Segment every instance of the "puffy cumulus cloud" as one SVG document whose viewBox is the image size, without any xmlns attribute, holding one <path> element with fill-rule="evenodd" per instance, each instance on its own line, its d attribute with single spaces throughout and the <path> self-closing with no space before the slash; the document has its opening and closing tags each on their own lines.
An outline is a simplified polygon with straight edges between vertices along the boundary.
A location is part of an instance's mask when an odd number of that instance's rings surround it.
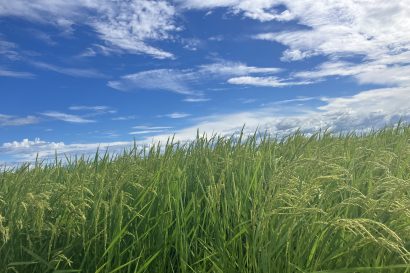
<svg viewBox="0 0 410 273">
<path fill-rule="evenodd" d="M 121 150 L 127 147 L 131 147 L 134 142 L 114 142 L 92 143 L 84 143 L 66 144 L 63 142 L 47 142 L 37 138 L 33 140 L 25 139 L 21 141 L 15 141 L 4 143 L 0 146 L 0 153 L 10 159 L 7 161 L 16 163 L 23 162 L 33 162 L 37 157 L 42 160 L 53 159 L 56 154 L 63 158 L 63 155 L 92 155 L 99 149 L 104 150 L 108 149 L 109 151 L 116 152 L 121 152 Z"/>
<path fill-rule="evenodd" d="M 64 143 L 61 142 L 57 143 L 53 142 L 49 143 L 40 140 L 39 138 L 35 138 L 35 140 L 31 141 L 27 139 L 23 139 L 21 142 L 17 141 L 10 142 L 8 143 L 3 143 L 2 148 L 6 150 L 19 149 L 23 149 L 36 147 L 43 146 L 46 144 L 50 148 L 54 149 L 64 147 Z"/>
<path fill-rule="evenodd" d="M 147 54 L 160 59 L 173 57 L 172 53 L 167 52 L 155 47 L 151 46 L 146 42 L 149 40 L 161 40 L 170 38 L 169 33 L 178 29 L 174 23 L 175 8 L 167 1 L 161 0 L 131 0 L 121 1 L 99 0 L 74 0 L 70 1 L 60 0 L 23 0 L 19 1 L 0 1 L 0 16 L 14 16 L 44 23 L 51 23 L 62 28 L 67 32 L 72 32 L 72 29 L 75 24 L 85 24 L 95 29 L 101 39 L 105 42 L 108 47 L 117 52 L 125 52 L 139 54 Z"/>
</svg>

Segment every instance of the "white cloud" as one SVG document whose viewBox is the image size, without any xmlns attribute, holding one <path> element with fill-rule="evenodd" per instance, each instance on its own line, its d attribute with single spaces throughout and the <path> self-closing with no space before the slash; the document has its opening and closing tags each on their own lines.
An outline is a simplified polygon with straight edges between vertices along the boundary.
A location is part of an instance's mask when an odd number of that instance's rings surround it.
<svg viewBox="0 0 410 273">
<path fill-rule="evenodd" d="M 101 105 L 93 106 L 79 105 L 69 106 L 69 110 L 74 111 L 88 112 L 89 111 L 93 112 L 93 113 L 86 115 L 89 116 L 105 114 L 113 114 L 117 113 L 117 110 L 113 109 L 112 107 Z"/>
<path fill-rule="evenodd" d="M 252 74 L 271 74 L 278 73 L 282 71 L 282 69 L 274 67 L 261 67 L 247 66 L 246 64 L 239 62 L 223 61 L 218 62 L 199 66 L 199 71 L 204 74 L 211 74 L 225 76 L 223 75 L 232 76 L 236 76 Z"/>
<path fill-rule="evenodd" d="M 242 77 L 238 77 L 232 78 L 228 80 L 228 83 L 238 85 L 249 85 L 263 87 L 283 87 L 288 86 L 301 85 L 312 84 L 312 82 L 310 81 L 288 81 L 272 76 L 260 77 L 244 76 Z"/>
<path fill-rule="evenodd" d="M 52 36 L 51 35 L 47 33 L 34 28 L 29 28 L 24 30 L 33 37 L 37 39 L 50 46 L 54 46 L 57 45 L 57 42 L 53 40 Z"/>
<path fill-rule="evenodd" d="M 142 125 L 138 126 L 135 126 L 131 128 L 136 129 L 153 130 L 161 130 L 172 129 L 172 127 L 166 126 L 149 126 Z"/>
<path fill-rule="evenodd" d="M 134 115 L 130 115 L 128 116 L 120 116 L 112 118 L 111 119 L 111 120 L 116 121 L 120 121 L 133 120 L 137 118 L 138 117 Z"/>
<path fill-rule="evenodd" d="M 91 46 L 86 48 L 83 52 L 76 56 L 77 58 L 81 58 L 92 57 L 96 56 L 99 54 L 106 56 L 113 55 L 111 54 L 116 54 L 118 55 L 124 53 L 121 49 L 110 47 L 99 44 L 94 44 Z"/>
<path fill-rule="evenodd" d="M 153 134 L 161 132 L 164 132 L 164 130 L 142 130 L 140 131 L 135 131 L 128 133 L 131 135 L 140 135 Z"/>
<path fill-rule="evenodd" d="M 159 1 L 136 0 L 124 2 L 120 1 L 114 2 L 104 2 L 99 11 L 104 15 L 90 24 L 100 33 L 100 37 L 111 45 L 119 48 L 131 53 L 143 53 L 148 54 L 160 59 L 167 58 L 172 58 L 173 54 L 154 47 L 150 46 L 145 43 L 146 40 L 161 40 L 170 38 L 169 33 L 177 29 L 173 22 L 173 18 L 175 14 L 174 6 L 169 5 L 167 1 Z"/>
<path fill-rule="evenodd" d="M 392 65 L 384 63 L 385 59 L 370 62 L 366 62 L 359 64 L 341 61 L 332 61 L 323 63 L 313 70 L 294 73 L 295 77 L 312 80 L 316 80 L 327 77 L 350 76 L 354 77 L 359 83 L 364 84 L 368 83 L 371 84 L 390 85 L 397 86 L 410 86 L 410 65 L 402 65 L 396 64 Z"/>
<path fill-rule="evenodd" d="M 39 122 L 40 121 L 38 117 L 32 116 L 31 115 L 24 117 L 19 117 L 8 115 L 0 114 L 0 127 L 11 126 L 22 126 L 26 125 L 35 124 Z"/>
<path fill-rule="evenodd" d="M 115 89 L 123 91 L 128 91 L 142 89 L 153 89 L 169 91 L 190 96 L 184 101 L 191 102 L 198 102 L 207 100 L 203 96 L 202 92 L 198 90 L 197 85 L 205 82 L 210 79 L 227 79 L 232 76 L 248 75 L 255 74 L 263 74 L 263 75 L 281 72 L 281 69 L 273 67 L 259 67 L 249 66 L 243 63 L 226 61 L 220 61 L 218 62 L 199 66 L 194 69 L 160 69 L 144 71 L 123 76 L 119 80 L 109 81 L 108 86 Z"/>
<path fill-rule="evenodd" d="M 11 71 L 13 70 L 4 69 L 0 67 L 0 77 L 8 77 L 17 78 L 28 79 L 32 79 L 36 76 L 35 75 L 29 72 Z"/>
<path fill-rule="evenodd" d="M 76 105 L 74 106 L 70 106 L 69 109 L 75 111 L 85 111 L 83 110 L 89 111 L 87 110 L 96 111 L 107 111 L 111 109 L 111 107 L 107 106 L 90 106 L 80 105 Z"/>
<path fill-rule="evenodd" d="M 79 111 L 83 112 L 91 111 L 91 113 L 84 113 L 80 116 L 81 115 L 76 115 L 64 113 L 56 111 L 48 111 L 40 114 L 41 116 L 46 117 L 51 119 L 63 121 L 71 123 L 92 123 L 97 121 L 88 118 L 98 115 L 107 114 L 115 114 L 116 110 L 108 106 L 87 106 L 80 105 L 68 107 L 72 111 Z M 11 126 L 21 126 L 39 123 L 41 120 L 39 117 L 31 115 L 24 117 L 13 116 L 11 115 L 0 114 L 0 127 Z"/>
<path fill-rule="evenodd" d="M 209 101 L 211 100 L 209 98 L 201 97 L 189 97 L 187 98 L 186 98 L 182 101 L 194 103 L 200 102 L 204 102 Z"/>
<path fill-rule="evenodd" d="M 120 153 L 124 148 L 132 146 L 134 142 L 130 141 L 125 141 L 94 143 L 82 143 L 66 144 L 63 142 L 47 142 L 37 138 L 34 140 L 24 139 L 21 141 L 16 141 L 5 143 L 0 146 L 0 154 L 6 156 L 15 162 L 31 162 L 35 160 L 37 156 L 41 159 L 53 159 L 56 153 L 62 158 L 63 153 L 68 156 L 73 155 L 93 155 L 98 148 L 102 151 L 108 149 L 112 152 Z"/>
<path fill-rule="evenodd" d="M 224 40 L 224 36 L 222 35 L 215 35 L 217 36 L 212 36 L 208 38 L 208 40 L 218 42 L 220 42 Z"/>
<path fill-rule="evenodd" d="M 288 135 L 298 129 L 308 133 L 315 132 L 322 128 L 328 128 L 334 132 L 366 131 L 373 128 L 379 128 L 397 122 L 401 119 L 410 123 L 410 88 L 405 86 L 400 88 L 391 88 L 377 89 L 361 92 L 353 96 L 332 98 L 321 98 L 318 102 L 322 106 L 314 107 L 302 102 L 309 100 L 315 100 L 315 98 L 302 98 L 274 103 L 257 109 L 241 112 L 209 116 L 199 119 L 197 123 L 191 126 L 175 132 L 175 139 L 183 141 L 192 140 L 198 130 L 209 135 L 216 133 L 224 135 L 229 135 L 238 132 L 245 123 L 246 133 L 251 133 L 258 129 L 262 131 L 266 130 L 271 133 L 280 137 Z M 155 136 L 154 141 L 164 141 L 168 138 L 169 134 Z M 299 102 L 297 106 L 288 103 L 291 102 Z"/>
<path fill-rule="evenodd" d="M 283 56 L 281 57 L 281 61 L 297 61 L 301 60 L 317 55 L 314 52 L 302 51 L 298 49 L 288 49 L 283 52 Z M 259 38 L 264 37 L 263 33 L 262 35 L 260 35 L 254 36 Z"/>
<path fill-rule="evenodd" d="M 344 132 L 356 130 L 357 132 L 380 128 L 386 125 L 395 123 L 400 120 L 410 122 L 410 87 L 396 87 L 394 88 L 386 88 L 364 91 L 352 96 L 331 98 L 298 98 L 294 100 L 281 101 L 248 111 L 207 116 L 197 119 L 192 119 L 195 123 L 188 127 L 177 130 L 164 126 L 150 126 L 142 125 L 133 127 L 137 130 L 133 133 L 142 135 L 147 134 L 144 139 L 137 142 L 138 145 L 149 144 L 159 141 L 163 143 L 173 134 L 176 141 L 188 141 L 194 139 L 199 128 L 199 133 L 229 135 L 239 132 L 245 123 L 245 133 L 252 133 L 256 130 L 267 131 L 274 135 L 281 137 L 285 136 L 299 129 L 307 133 L 315 132 L 320 129 L 327 128 L 335 132 Z M 65 144 L 61 142 L 48 142 L 38 139 L 33 141 L 27 140 L 4 143 L 0 148 L 0 153 L 16 161 L 33 161 L 38 153 L 40 158 L 53 157 L 56 149 L 59 154 L 65 153 L 74 154 L 92 154 L 99 146 L 102 150 L 109 146 L 111 151 L 120 151 L 124 148 L 132 146 L 134 142 L 128 141 L 104 143 L 74 144 Z M 316 100 L 315 104 L 303 104 L 308 101 Z"/>
<path fill-rule="evenodd" d="M 160 0 L 137 0 L 121 1 L 99 0 L 73 0 L 69 1 L 61 0 L 21 0 L 19 1 L 0 1 L 0 16 L 14 16 L 43 23 L 50 23 L 62 28 L 68 33 L 72 33 L 74 24 L 83 24 L 93 27 L 105 44 L 109 47 L 119 51 L 136 54 L 147 54 L 157 58 L 173 58 L 172 54 L 155 47 L 149 45 L 146 41 L 170 39 L 170 33 L 178 30 L 174 23 L 175 10 L 173 6 L 166 1 Z"/>
<path fill-rule="evenodd" d="M 38 138 L 37 138 L 33 141 L 31 141 L 27 139 L 23 139 L 21 142 L 15 141 L 8 143 L 4 143 L 2 146 L 2 148 L 7 149 L 12 149 L 29 148 L 35 146 L 40 146 L 47 143 L 44 141 L 42 141 Z M 60 142 L 61 143 L 53 143 L 55 142 L 51 143 L 51 147 L 54 148 L 62 147 L 64 145 Z"/>
<path fill-rule="evenodd" d="M 76 57 L 80 58 L 87 57 L 93 57 L 97 55 L 97 51 L 93 48 L 91 47 L 87 47 L 89 48 L 86 48 L 83 52 L 76 56 Z"/>
<path fill-rule="evenodd" d="M 335 76 L 353 76 L 361 83 L 368 83 L 392 85 L 409 85 L 406 75 L 409 71 L 410 55 L 410 7 L 407 0 L 389 1 L 378 0 L 370 1 L 354 1 L 346 0 L 334 2 L 330 1 L 326 2 L 310 0 L 304 1 L 293 1 L 287 0 L 282 2 L 294 16 L 298 23 L 307 27 L 303 30 L 256 34 L 256 39 L 278 42 L 288 47 L 283 54 L 282 60 L 287 61 L 301 60 L 318 55 L 327 56 L 331 60 L 310 71 L 305 71 L 296 75 L 308 78 Z M 349 57 L 355 57 L 357 61 L 349 61 Z"/>
<path fill-rule="evenodd" d="M 102 78 L 106 77 L 105 75 L 93 69 L 73 68 L 67 68 L 54 65 L 41 62 L 29 62 L 36 67 L 43 69 L 52 71 L 58 73 L 74 77 L 95 78 Z"/>
<path fill-rule="evenodd" d="M 48 111 L 50 112 L 46 112 L 42 113 L 42 115 L 52 119 L 63 121 L 71 123 L 91 123 L 95 122 L 94 120 L 86 119 L 80 116 L 76 115 L 69 114 L 55 111 Z"/>
<path fill-rule="evenodd" d="M 189 88 L 189 83 L 196 79 L 196 75 L 192 71 L 186 70 L 160 69 L 152 70 L 140 72 L 133 74 L 123 76 L 120 80 L 112 81 L 108 81 L 108 86 L 115 89 L 123 91 L 128 91 L 142 89 L 153 89 L 164 90 L 187 95 L 192 95 L 194 92 Z"/>
<path fill-rule="evenodd" d="M 0 32 L 0 56 L 3 56 L 11 60 L 16 60 L 20 58 L 20 54 L 17 51 L 17 45 L 14 43 L 4 40 L 4 38 L 2 34 Z"/>
<path fill-rule="evenodd" d="M 354 31 L 350 26 L 336 25 L 324 25 L 311 30 L 294 31 L 290 32 L 270 33 L 259 34 L 254 37 L 257 39 L 274 41 L 281 43 L 290 47 L 290 50 L 285 51 L 284 60 L 298 60 L 316 55 L 327 55 L 338 54 L 342 56 L 345 55 L 360 54 L 365 55 L 375 50 L 377 45 L 366 37 Z"/>
<path fill-rule="evenodd" d="M 203 44 L 201 40 L 196 38 L 181 38 L 180 41 L 183 46 L 183 48 L 188 50 L 191 51 L 196 51 L 203 46 Z"/>
<path fill-rule="evenodd" d="M 138 130 L 137 131 L 133 131 L 128 134 L 132 135 L 148 135 L 148 134 L 152 135 L 160 133 L 169 131 L 173 127 L 165 126 L 148 126 L 143 125 L 139 126 L 135 126 L 131 128 Z"/>
<path fill-rule="evenodd" d="M 172 113 L 164 115 L 160 115 L 159 117 L 167 117 L 173 119 L 179 119 L 191 116 L 191 114 L 179 112 L 175 112 L 173 113 Z"/>
<path fill-rule="evenodd" d="M 190 9 L 208 9 L 220 7 L 225 7 L 230 8 L 231 12 L 236 13 L 241 13 L 245 16 L 254 19 L 262 21 L 270 21 L 274 20 L 283 21 L 288 21 L 294 19 L 293 14 L 288 11 L 289 10 L 278 11 L 273 8 L 285 1 L 273 0 L 210 0 L 206 1 L 198 0 L 176 0 L 182 7 Z"/>
<path fill-rule="evenodd" d="M 319 66 L 314 72 L 339 76 L 354 76 L 360 83 L 369 83 L 395 85 L 409 84 L 406 75 L 409 71 L 410 55 L 410 7 L 408 0 L 386 1 L 382 0 L 364 1 L 341 0 L 337 1 L 325 1 L 307 0 L 303 1 L 287 0 L 212 0 L 208 1 L 196 0 L 178 0 L 179 5 L 188 9 L 201 9 L 210 10 L 220 7 L 228 8 L 232 13 L 240 13 L 247 17 L 261 21 L 279 21 L 294 20 L 300 27 L 295 30 L 295 26 L 279 32 L 255 34 L 254 39 L 266 40 L 281 43 L 287 47 L 282 56 L 282 61 L 299 61 L 315 56 L 326 56 L 330 59 L 330 63 L 349 62 L 339 69 L 325 70 L 323 66 Z M 355 57 L 356 61 L 351 61 L 351 57 Z M 325 62 L 324 66 L 330 64 Z M 347 68 L 346 72 L 343 68 Z"/>
<path fill-rule="evenodd" d="M 273 105 L 280 105 L 284 104 L 299 103 L 309 101 L 311 101 L 319 98 L 313 97 L 297 97 L 294 99 L 290 99 L 278 101 L 271 103 Z"/>
</svg>

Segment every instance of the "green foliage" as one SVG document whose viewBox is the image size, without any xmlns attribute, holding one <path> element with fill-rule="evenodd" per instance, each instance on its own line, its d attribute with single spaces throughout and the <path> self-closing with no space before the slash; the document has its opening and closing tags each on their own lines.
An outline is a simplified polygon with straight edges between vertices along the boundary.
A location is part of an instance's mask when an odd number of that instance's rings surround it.
<svg viewBox="0 0 410 273">
<path fill-rule="evenodd" d="M 0 272 L 55 272 L 112 272 L 140 273 L 145 272 L 283 272 L 410 272 L 410 127 L 400 126 L 364 135 L 349 134 L 337 136 L 326 133 L 319 133 L 309 137 L 298 132 L 280 141 L 266 135 L 230 137 L 200 137 L 188 144 L 168 142 L 165 146 L 157 145 L 147 150 L 131 149 L 116 157 L 97 153 L 94 159 L 82 158 L 46 165 L 38 163 L 33 167 L 26 165 L 14 170 L 0 172 Z"/>
</svg>

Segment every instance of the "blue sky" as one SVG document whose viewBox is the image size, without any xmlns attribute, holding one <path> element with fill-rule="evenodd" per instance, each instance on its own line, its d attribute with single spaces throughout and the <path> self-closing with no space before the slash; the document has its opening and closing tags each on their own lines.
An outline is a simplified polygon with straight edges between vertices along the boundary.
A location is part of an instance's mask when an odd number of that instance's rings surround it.
<svg viewBox="0 0 410 273">
<path fill-rule="evenodd" d="M 135 139 L 140 145 L 165 140 L 171 135 L 182 141 L 192 139 L 198 130 L 206 133 L 233 134 L 246 123 L 246 131 L 251 132 L 258 128 L 279 135 L 285 135 L 299 128 L 309 133 L 320 128 L 329 128 L 335 131 L 366 130 L 410 119 L 410 8 L 406 0 L 388 2 L 380 0 L 369 1 L 349 0 L 328 1 L 302 0 L 180 0 L 170 1 L 136 0 L 113 1 L 103 0 L 20 0 L 12 1 L 0 0 L 0 162 L 18 162 L 32 160 L 35 156 L 46 157 L 56 153 L 87 153 L 99 147 L 125 148 Z"/>
</svg>

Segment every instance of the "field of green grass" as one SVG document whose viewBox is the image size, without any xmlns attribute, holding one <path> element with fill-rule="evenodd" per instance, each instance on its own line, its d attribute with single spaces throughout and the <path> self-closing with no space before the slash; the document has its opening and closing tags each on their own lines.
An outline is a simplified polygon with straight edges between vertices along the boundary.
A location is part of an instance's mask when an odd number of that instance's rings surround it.
<svg viewBox="0 0 410 273">
<path fill-rule="evenodd" d="M 200 137 L 188 144 L 169 143 L 146 150 L 131 149 L 116 157 L 101 152 L 95 157 L 32 167 L 25 166 L 0 173 L 0 272 L 10 273 L 77 272 L 219 272 L 223 273 L 250 272 L 410 272 L 410 127 L 398 126 L 363 135 L 348 134 L 335 136 L 328 133 L 319 133 L 310 137 L 297 133 L 281 140 L 262 134 L 232 138 L 212 137 Z"/>
</svg>

